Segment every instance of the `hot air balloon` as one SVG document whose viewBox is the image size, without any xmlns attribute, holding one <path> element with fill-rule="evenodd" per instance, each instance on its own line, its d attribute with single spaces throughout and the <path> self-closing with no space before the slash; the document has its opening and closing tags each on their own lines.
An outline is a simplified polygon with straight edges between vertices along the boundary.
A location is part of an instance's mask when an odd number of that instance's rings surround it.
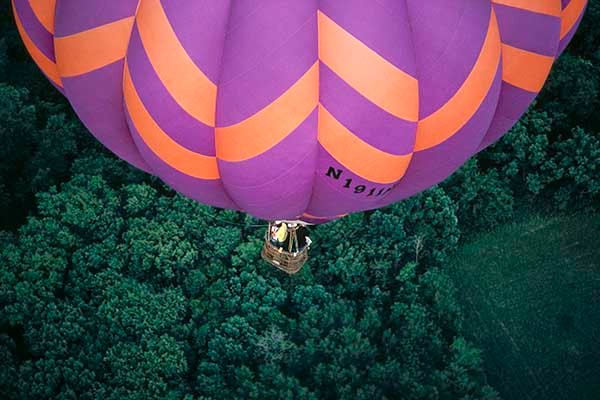
<svg viewBox="0 0 600 400">
<path fill-rule="evenodd" d="M 349 213 L 382 207 L 416 194 L 445 179 L 471 156 L 496 141 L 518 120 L 543 86 L 553 64 L 573 36 L 586 7 L 587 0 L 254 0 L 185 1 L 157 0 L 12 0 L 16 23 L 27 50 L 48 79 L 63 93 L 90 132 L 117 156 L 158 177 L 180 193 L 208 205 L 242 211 L 267 221 L 281 220 L 290 227 L 328 222 Z M 268 247 L 269 231 L 263 253 L 273 264 L 295 269 L 307 246 L 296 243 L 295 248 Z"/>
</svg>

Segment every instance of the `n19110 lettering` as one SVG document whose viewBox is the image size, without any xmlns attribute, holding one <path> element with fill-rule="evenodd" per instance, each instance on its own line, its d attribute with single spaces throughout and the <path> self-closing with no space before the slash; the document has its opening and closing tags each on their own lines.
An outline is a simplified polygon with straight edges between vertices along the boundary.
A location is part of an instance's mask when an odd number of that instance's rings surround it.
<svg viewBox="0 0 600 400">
<path fill-rule="evenodd" d="M 362 195 L 365 197 L 379 197 L 384 196 L 390 192 L 393 187 L 374 187 L 368 186 L 361 184 L 355 184 L 353 178 L 343 179 L 344 171 L 341 169 L 337 169 L 333 167 L 329 167 L 325 175 L 330 178 L 334 180 L 338 181 L 343 184 L 342 188 L 349 190 L 354 194 L 358 195 Z"/>
</svg>

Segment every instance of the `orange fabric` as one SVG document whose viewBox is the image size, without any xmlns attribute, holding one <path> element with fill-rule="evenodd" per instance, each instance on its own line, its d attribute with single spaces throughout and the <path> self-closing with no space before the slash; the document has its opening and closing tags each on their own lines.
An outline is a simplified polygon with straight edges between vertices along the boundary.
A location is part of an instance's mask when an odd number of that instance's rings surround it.
<svg viewBox="0 0 600 400">
<path fill-rule="evenodd" d="M 196 119 L 209 126 L 215 127 L 217 87 L 196 65 L 187 53 L 177 37 L 159 0 L 141 0 L 136 21 L 144 47 L 150 61 L 163 84 L 177 103 L 187 112 Z"/>
<path fill-rule="evenodd" d="M 319 100 L 319 66 L 316 62 L 297 82 L 278 98 L 257 113 L 240 123 L 226 127 L 217 127 L 216 132 L 216 150 L 218 158 L 229 162 L 243 161 L 261 154 L 273 147 L 298 127 L 316 108 Z"/>
<path fill-rule="evenodd" d="M 419 97 L 418 80 L 396 67 L 349 33 L 324 14 L 318 11 L 319 29 L 319 56 L 320 60 L 357 91 L 376 105 L 399 118 L 414 122 L 418 120 Z"/>
<path fill-rule="evenodd" d="M 14 6 L 14 2 L 11 2 L 13 7 L 13 14 L 14 14 L 17 27 L 19 33 L 27 50 L 37 65 L 42 71 L 53 83 L 62 88 L 63 86 L 59 75 L 56 64 L 43 54 L 34 43 L 25 30 Z"/>
<path fill-rule="evenodd" d="M 29 0 L 29 3 L 34 13 L 40 22 L 45 28 L 49 32 L 54 35 L 55 8 L 56 10 L 56 0 Z"/>
<path fill-rule="evenodd" d="M 301 216 L 313 219 L 324 220 L 329 220 L 334 219 L 341 218 L 349 214 L 344 214 L 328 217 L 315 216 L 308 213 L 305 213 Z"/>
<path fill-rule="evenodd" d="M 553 16 L 557 16 L 557 17 L 561 15 L 562 8 L 560 0 L 492 0 L 493 3 L 498 4 L 504 5 L 529 11 Z"/>
<path fill-rule="evenodd" d="M 487 95 L 492 85 L 498 69 L 501 54 L 500 37 L 496 15 L 492 9 L 490 19 L 489 28 L 480 54 L 471 72 L 461 87 L 450 100 L 434 113 L 419 122 L 417 132 L 415 151 L 422 151 L 438 145 L 448 139 L 464 126 L 474 115 Z"/>
<path fill-rule="evenodd" d="M 574 27 L 577 21 L 584 11 L 588 0 L 572 0 L 567 7 L 563 10 L 562 14 L 561 31 L 560 38 L 563 39 Z"/>
<path fill-rule="evenodd" d="M 529 92 L 538 93 L 542 88 L 551 70 L 554 61 L 553 57 L 546 56 L 524 50 L 504 44 L 502 46 L 503 72 L 503 79 L 504 81 Z"/>
<path fill-rule="evenodd" d="M 161 129 L 148 112 L 140 98 L 133 84 L 128 66 L 126 64 L 124 72 L 124 83 L 123 85 L 126 108 L 136 129 L 146 144 L 160 159 L 173 168 L 184 174 L 197 178 L 210 180 L 219 178 L 219 173 L 216 158 L 199 154 L 191 151 L 180 145 L 172 139 Z"/>
<path fill-rule="evenodd" d="M 104 25 L 64 37 L 55 37 L 55 48 L 58 68 L 61 76 L 66 77 L 78 76 L 98 69 L 122 59 L 125 57 L 133 24 L 133 16 Z"/>
<path fill-rule="evenodd" d="M 394 183 L 404 176 L 413 154 L 405 155 L 394 155 L 380 150 L 363 141 L 345 127 L 330 113 L 320 104 L 319 111 L 319 130 L 318 139 L 327 152 L 339 162 L 354 173 L 365 179 L 376 183 L 387 184 Z"/>
</svg>

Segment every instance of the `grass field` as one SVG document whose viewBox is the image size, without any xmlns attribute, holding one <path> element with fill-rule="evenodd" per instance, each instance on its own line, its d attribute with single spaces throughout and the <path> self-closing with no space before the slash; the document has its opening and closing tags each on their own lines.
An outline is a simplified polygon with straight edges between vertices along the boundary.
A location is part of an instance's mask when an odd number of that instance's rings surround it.
<svg viewBox="0 0 600 400">
<path fill-rule="evenodd" d="M 490 382 L 506 400 L 538 399 L 549 400 L 600 400 L 600 215 L 581 215 L 547 218 L 534 217 L 524 222 L 502 227 L 492 233 L 482 235 L 474 241 L 463 246 L 449 269 L 459 291 L 459 296 L 465 311 L 465 330 L 468 337 L 483 349 L 486 368 Z"/>
</svg>

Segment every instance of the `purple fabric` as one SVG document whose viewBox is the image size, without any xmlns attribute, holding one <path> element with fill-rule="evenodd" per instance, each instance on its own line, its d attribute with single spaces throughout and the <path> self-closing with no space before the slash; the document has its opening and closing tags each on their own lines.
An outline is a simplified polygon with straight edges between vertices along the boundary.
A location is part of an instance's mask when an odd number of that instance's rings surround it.
<svg viewBox="0 0 600 400">
<path fill-rule="evenodd" d="M 530 51 L 535 53 L 553 57 L 556 55 L 560 33 L 560 27 L 561 23 L 560 18 L 526 11 L 498 4 L 495 4 L 494 7 L 502 33 L 502 42 L 511 46 Z"/>
<path fill-rule="evenodd" d="M 385 191 L 393 185 L 383 185 L 374 183 L 362 178 L 349 170 L 328 153 L 324 148 L 320 145 L 317 166 L 316 176 L 312 190 L 312 197 L 306 213 L 317 216 L 332 216 L 376 208 L 380 200 L 390 194 Z M 326 175 L 331 167 L 335 171 L 342 171 L 338 180 Z M 362 186 L 366 187 L 363 193 L 356 193 L 357 190 L 361 190 Z M 371 189 L 375 189 L 372 195 L 368 196 Z"/>
<path fill-rule="evenodd" d="M 494 118 L 491 125 L 478 150 L 480 151 L 497 141 L 500 137 L 510 129 L 527 110 L 529 106 L 536 96 L 536 94 L 520 89 L 503 81 L 500 97 Z"/>
<path fill-rule="evenodd" d="M 56 23 L 55 36 L 60 37 L 67 36 L 123 19 L 134 15 L 138 4 L 139 0 L 57 0 L 56 11 Z"/>
<path fill-rule="evenodd" d="M 500 93 L 501 83 L 500 68 L 493 86 L 477 112 L 466 125 L 450 138 L 441 144 L 429 149 L 415 154 L 406 175 L 382 205 L 398 201 L 418 193 L 442 181 L 457 169 L 475 153 L 492 121 Z"/>
<path fill-rule="evenodd" d="M 180 42 L 196 65 L 204 72 L 213 83 L 219 82 L 220 77 L 222 52 L 229 21 L 229 16 L 232 0 L 196 0 L 192 1 L 170 0 L 161 0 L 165 12 Z"/>
<path fill-rule="evenodd" d="M 260 155 L 248 160 L 240 162 L 228 162 L 219 160 L 219 168 L 227 190 L 230 195 L 237 204 L 247 212 L 261 218 L 271 213 L 272 219 L 294 219 L 303 213 L 309 203 L 316 163 L 317 149 L 317 110 L 315 109 L 308 118 L 289 135 L 277 145 Z"/>
<path fill-rule="evenodd" d="M 216 104 L 216 126 L 225 127 L 240 123 L 264 109 L 289 90 L 319 60 L 318 10 L 391 64 L 417 79 L 419 83 L 419 117 L 425 118 L 443 107 L 463 85 L 478 59 L 490 25 L 492 6 L 497 16 L 502 43 L 541 55 L 554 56 L 561 53 L 574 34 L 579 23 L 560 41 L 560 19 L 483 0 L 301 0 L 199 0 L 195 1 L 159 0 L 177 38 L 193 62 L 218 88 Z M 396 182 L 385 184 L 370 181 L 351 171 L 352 163 L 341 164 L 318 141 L 318 113 L 316 109 L 294 130 L 262 153 L 242 161 L 232 162 L 217 159 L 220 179 L 208 180 L 191 177 L 169 166 L 148 147 L 129 119 L 123 104 L 123 59 L 82 75 L 63 79 L 64 93 L 83 122 L 99 141 L 121 158 L 146 171 L 150 171 L 183 195 L 213 206 L 241 210 L 263 219 L 301 219 L 313 223 L 324 223 L 343 214 L 381 207 L 415 194 L 445 179 L 475 153 L 495 142 L 520 118 L 534 98 L 534 94 L 503 81 L 501 62 L 492 86 L 484 100 L 464 126 L 440 144 L 420 151 L 414 151 L 417 123 L 401 120 L 377 106 L 327 66 L 319 64 L 319 102 L 359 140 L 380 151 L 392 155 L 413 155 L 406 174 Z M 187 149 L 208 156 L 215 156 L 215 128 L 199 122 L 179 106 L 155 71 L 147 56 L 138 31 L 134 28 L 128 44 L 127 58 L 135 87 L 144 105 L 154 120 L 171 139 Z M 139 0 L 57 0 L 55 28 L 57 37 L 67 36 L 135 15 Z M 36 17 L 27 0 L 14 0 L 15 9 L 27 33 L 41 52 L 54 61 L 53 37 Z M 570 3 L 562 0 L 563 9 Z"/>
<path fill-rule="evenodd" d="M 424 118 L 432 114 L 450 100 L 459 89 L 470 73 L 478 58 L 488 30 L 491 11 L 490 2 L 462 0 L 449 1 L 445 0 L 407 0 L 411 17 L 412 35 L 415 48 L 417 64 L 417 75 L 420 87 L 420 117 Z"/>
<path fill-rule="evenodd" d="M 503 43 L 535 53 L 554 57 L 558 50 L 561 22 L 560 18 L 535 13 L 495 4 L 494 7 L 497 15 Z M 504 81 L 503 83 L 496 113 L 489 129 L 478 150 L 482 150 L 494 143 L 515 124 L 525 112 L 536 96 L 536 94 L 516 87 Z"/>
<path fill-rule="evenodd" d="M 40 22 L 35 15 L 30 5 L 28 0 L 13 0 L 14 7 L 25 30 L 37 48 L 49 59 L 53 62 L 55 62 L 55 53 L 54 49 L 53 36 Z"/>
<path fill-rule="evenodd" d="M 277 1 L 256 1 L 234 2 L 231 7 L 233 15 L 252 15 L 244 19 L 232 16 L 230 28 L 225 42 L 217 103 L 217 126 L 228 126 L 238 123 L 253 115 L 278 98 L 294 84 L 318 60 L 317 47 L 317 34 L 316 1 L 279 0 Z"/>
<path fill-rule="evenodd" d="M 151 150 L 147 146 L 135 128 L 127 112 L 126 113 L 127 121 L 129 128 L 133 135 L 133 138 L 142 156 L 147 163 L 153 167 L 153 173 L 161 179 L 172 188 L 183 195 L 208 205 L 223 208 L 237 210 L 241 210 L 230 198 L 224 188 L 222 180 L 218 179 L 214 180 L 205 180 L 192 177 L 179 172 L 168 165 L 163 161 Z"/>
<path fill-rule="evenodd" d="M 241 162 L 230 162 L 219 159 L 219 166 L 222 176 L 226 177 L 227 185 L 242 188 L 252 188 L 274 180 L 296 165 L 309 154 L 316 152 L 317 118 L 316 108 L 298 127 L 280 142 L 270 149 L 259 155 Z M 311 174 L 314 170 L 314 165 L 311 169 Z"/>
<path fill-rule="evenodd" d="M 405 2 L 394 0 L 381 0 L 377 1 L 369 0 L 320 0 L 320 10 L 347 30 L 358 39 L 398 68 L 412 76 L 416 76 L 416 66 L 413 42 L 411 36 L 411 27 Z"/>
<path fill-rule="evenodd" d="M 189 150 L 210 156 L 215 156 L 215 141 L 214 128 L 208 126 L 197 120 L 180 107 L 167 90 L 153 68 L 143 47 L 137 27 L 134 27 L 127 58 L 133 82 L 140 97 L 146 108 L 160 127 L 176 142 Z"/>
<path fill-rule="evenodd" d="M 328 68 L 325 64 L 320 64 L 320 73 L 321 104 L 346 127 L 357 136 L 370 145 L 388 153 L 402 155 L 411 153 L 414 146 L 417 123 L 402 120 L 386 112 L 369 101 L 357 92 Z M 364 111 L 357 113 L 359 109 Z"/>
<path fill-rule="evenodd" d="M 75 111 L 84 124 L 101 143 L 118 156 L 135 166 L 147 172 L 152 170 L 141 157 L 137 148 L 132 139 L 125 120 L 122 85 L 123 73 L 123 62 L 122 60 L 95 71 L 77 77 L 63 78 L 64 91 Z"/>
</svg>

